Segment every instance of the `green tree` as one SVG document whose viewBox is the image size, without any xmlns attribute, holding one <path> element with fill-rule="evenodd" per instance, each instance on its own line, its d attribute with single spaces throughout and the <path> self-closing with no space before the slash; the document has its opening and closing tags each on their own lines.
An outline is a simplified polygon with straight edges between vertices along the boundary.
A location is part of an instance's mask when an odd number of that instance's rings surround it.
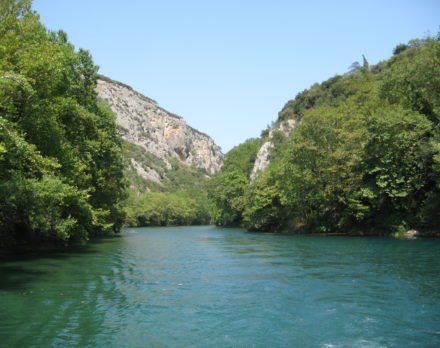
<svg viewBox="0 0 440 348">
<path fill-rule="evenodd" d="M 211 181 L 208 190 L 210 198 L 214 204 L 213 213 L 214 222 L 218 225 L 225 226 L 241 226 L 245 207 L 245 195 L 249 185 L 249 179 L 260 143 L 259 139 L 249 139 L 244 143 L 232 149 L 227 153 L 221 172 L 216 175 Z"/>
<path fill-rule="evenodd" d="M 286 226 L 288 217 L 286 193 L 284 189 L 284 180 L 282 180 L 285 169 L 284 164 L 278 161 L 256 178 L 251 184 L 245 195 L 245 207 L 243 215 L 244 226 L 249 230 L 262 231 L 278 231 Z"/>
<path fill-rule="evenodd" d="M 365 204 L 371 209 L 366 221 L 372 220 L 374 226 L 390 229 L 396 229 L 400 227 L 421 225 L 418 219 L 420 204 L 424 200 L 429 184 L 431 159 L 425 150 L 430 146 L 430 137 L 432 130 L 432 123 L 423 115 L 394 106 L 380 110 L 372 115 L 368 120 L 367 127 L 368 131 L 361 162 L 361 170 L 363 174 L 363 184 L 359 195 Z"/>
<path fill-rule="evenodd" d="M 82 50 L 76 51 L 63 32 L 53 33 L 46 30 L 30 7 L 30 1 L 6 0 L 0 3 L 0 194 L 0 243 L 6 245 L 21 242 L 47 240 L 86 240 L 92 235 L 110 229 L 118 231 L 122 225 L 124 218 L 121 204 L 125 196 L 125 185 L 120 141 L 116 131 L 114 115 L 103 105 L 97 101 L 95 89 L 97 68 L 88 52 Z"/>
</svg>

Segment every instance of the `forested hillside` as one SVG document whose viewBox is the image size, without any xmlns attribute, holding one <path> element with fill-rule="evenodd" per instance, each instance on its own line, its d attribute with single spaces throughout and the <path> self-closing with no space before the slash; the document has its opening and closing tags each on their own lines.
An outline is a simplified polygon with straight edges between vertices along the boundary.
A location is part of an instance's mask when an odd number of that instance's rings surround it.
<svg viewBox="0 0 440 348">
<path fill-rule="evenodd" d="M 209 224 L 211 221 L 211 207 L 212 205 L 207 196 L 207 188 L 210 178 L 204 169 L 196 168 L 181 163 L 177 160 L 169 157 L 170 167 L 163 171 L 166 175 L 160 183 L 153 183 L 142 178 L 129 164 L 132 153 L 124 156 L 126 165 L 125 173 L 130 184 L 129 195 L 126 206 L 126 224 L 133 227 L 156 226 L 192 225 Z M 126 143 L 130 148 L 133 144 Z M 143 160 L 148 161 L 148 156 Z"/>
<path fill-rule="evenodd" d="M 391 58 L 371 67 L 365 57 L 362 64 L 355 63 L 348 74 L 333 77 L 300 93 L 282 109 L 274 128 L 286 120 L 294 120 L 296 125 L 292 132 L 278 132 L 271 141 L 269 166 L 250 179 L 248 168 L 226 164 L 233 157 L 247 164 L 254 160 L 256 150 L 248 148 L 256 139 L 237 147 L 227 154 L 225 166 L 214 180 L 218 183 L 209 192 L 216 205 L 216 223 L 226 226 L 243 226 L 251 230 L 305 232 L 329 232 L 371 234 L 399 233 L 414 228 L 427 232 L 438 231 L 440 224 L 440 43 L 437 37 L 410 41 L 396 47 Z M 261 143 L 265 142 L 269 133 L 265 130 Z"/>
<path fill-rule="evenodd" d="M 212 175 L 218 171 L 223 161 L 223 153 L 210 137 L 188 125 L 183 118 L 167 111 L 156 102 L 136 91 L 127 85 L 100 75 L 97 86 L 98 96 L 109 105 L 115 114 L 119 132 L 123 140 L 123 151 L 125 174 L 129 184 L 129 197 L 126 208 L 127 214 L 127 226 L 158 226 L 204 224 L 210 223 L 210 205 L 207 198 L 206 185 Z"/>
<path fill-rule="evenodd" d="M 1 0 L 0 5 L 0 246 L 47 240 L 86 240 L 92 235 L 109 230 L 118 231 L 125 222 L 121 202 L 126 194 L 122 160 L 121 141 L 117 133 L 114 115 L 104 103 L 98 102 L 95 88 L 98 69 L 88 52 L 81 49 L 77 50 L 69 42 L 65 32 L 50 32 L 40 23 L 38 15 L 32 13 L 29 0 Z"/>
</svg>

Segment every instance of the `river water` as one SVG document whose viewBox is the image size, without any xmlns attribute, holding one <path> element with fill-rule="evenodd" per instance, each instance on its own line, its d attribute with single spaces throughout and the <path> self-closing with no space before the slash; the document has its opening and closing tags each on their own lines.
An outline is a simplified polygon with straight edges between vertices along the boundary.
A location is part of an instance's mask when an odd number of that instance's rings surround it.
<svg viewBox="0 0 440 348">
<path fill-rule="evenodd" d="M 69 251 L 0 262 L 0 347 L 440 347 L 440 240 L 423 240 L 407 241 L 384 238 L 289 236 L 248 233 L 242 230 L 201 227 L 128 229 L 122 237 L 102 240 Z"/>
</svg>

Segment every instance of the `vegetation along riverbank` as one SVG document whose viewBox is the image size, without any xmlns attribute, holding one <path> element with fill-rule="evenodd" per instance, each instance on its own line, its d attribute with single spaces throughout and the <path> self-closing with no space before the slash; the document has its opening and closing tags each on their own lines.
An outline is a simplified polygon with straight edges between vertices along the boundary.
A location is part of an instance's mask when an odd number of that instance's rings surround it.
<svg viewBox="0 0 440 348">
<path fill-rule="evenodd" d="M 29 243 L 83 241 L 106 232 L 117 232 L 124 226 L 158 226 L 214 223 L 220 226 L 236 226 L 255 231 L 302 233 L 403 235 L 411 229 L 419 231 L 413 236 L 431 235 L 440 228 L 440 36 L 412 40 L 395 47 L 390 59 L 371 65 L 365 57 L 351 66 L 350 71 L 313 85 L 285 104 L 276 121 L 257 138 L 248 140 L 229 151 L 225 156 L 210 137 L 186 124 L 182 118 L 163 109 L 153 100 L 142 95 L 126 85 L 98 75 L 98 68 L 87 50 L 74 48 L 64 31 L 47 31 L 27 0 L 4 0 L 0 7 L 0 248 Z"/>
</svg>

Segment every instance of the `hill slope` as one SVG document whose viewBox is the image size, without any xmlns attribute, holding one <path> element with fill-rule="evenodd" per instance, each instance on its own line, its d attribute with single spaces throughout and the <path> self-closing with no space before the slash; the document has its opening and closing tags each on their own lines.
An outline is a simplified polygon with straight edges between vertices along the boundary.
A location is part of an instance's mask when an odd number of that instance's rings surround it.
<svg viewBox="0 0 440 348">
<path fill-rule="evenodd" d="M 125 174 L 130 184 L 130 192 L 126 212 L 128 226 L 148 226 L 205 224 L 211 221 L 210 206 L 206 192 L 206 186 L 209 178 L 219 170 L 223 162 L 223 154 L 220 149 L 209 136 L 189 126 L 184 119 L 163 109 L 153 100 L 140 94 L 125 84 L 100 76 L 96 89 L 100 98 L 106 102 L 115 114 L 119 132 L 123 140 L 123 154 L 125 166 Z"/>
<path fill-rule="evenodd" d="M 129 167 L 152 186 L 163 183 L 168 177 L 167 172 L 172 169 L 172 163 L 175 161 L 186 166 L 201 169 L 208 175 L 216 173 L 222 165 L 223 155 L 219 146 L 207 135 L 189 126 L 184 119 L 169 112 L 160 107 L 155 101 L 142 95 L 126 85 L 102 76 L 97 80 L 97 91 L 100 98 L 105 100 L 115 114 L 120 134 L 126 142 L 126 154 L 129 158 Z"/>
<path fill-rule="evenodd" d="M 253 230 L 288 230 L 293 232 L 358 233 L 384 234 L 405 232 L 412 228 L 428 233 L 440 229 L 440 42 L 438 37 L 410 41 L 407 45 L 397 45 L 390 59 L 373 66 L 364 58 L 363 64 L 353 64 L 351 71 L 315 84 L 286 103 L 273 127 L 263 132 L 257 149 L 239 145 L 226 155 L 225 164 L 214 181 L 222 185 L 213 186 L 210 194 L 216 205 L 216 222 L 221 225 L 241 225 Z M 240 158 L 242 163 L 254 162 L 250 172 L 235 165 L 226 165 L 234 158 Z"/>
</svg>

